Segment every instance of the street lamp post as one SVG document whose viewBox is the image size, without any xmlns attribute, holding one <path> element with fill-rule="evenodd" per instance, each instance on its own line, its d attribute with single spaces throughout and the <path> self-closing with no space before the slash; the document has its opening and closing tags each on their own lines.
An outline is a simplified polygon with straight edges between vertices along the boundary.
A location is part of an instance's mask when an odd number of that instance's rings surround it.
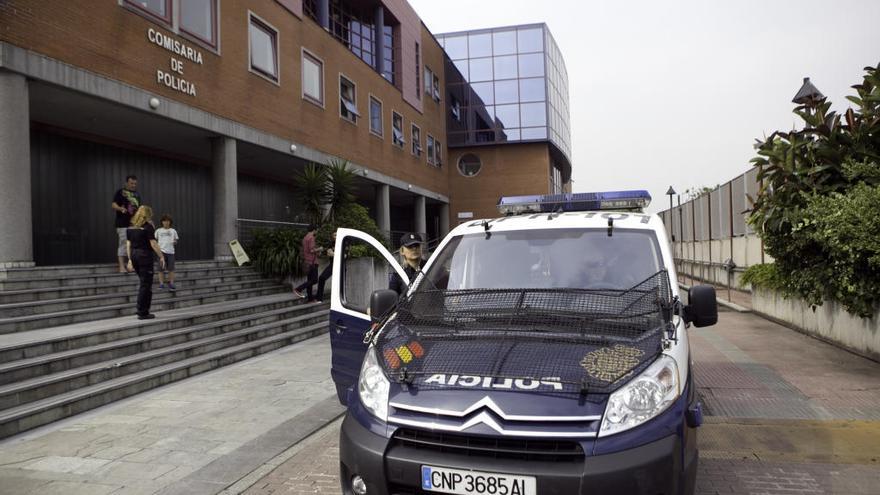
<svg viewBox="0 0 880 495">
<path fill-rule="evenodd" d="M 667 217 L 669 222 L 670 237 L 671 237 L 673 244 L 673 255 L 675 255 L 675 247 L 676 237 L 675 239 L 673 224 L 674 226 L 673 213 L 673 197 L 676 193 L 672 186 L 670 185 L 666 193 L 669 196 L 670 206 Z M 674 259 L 674 265 L 676 265 L 676 273 L 677 271 L 677 263 Z"/>
</svg>

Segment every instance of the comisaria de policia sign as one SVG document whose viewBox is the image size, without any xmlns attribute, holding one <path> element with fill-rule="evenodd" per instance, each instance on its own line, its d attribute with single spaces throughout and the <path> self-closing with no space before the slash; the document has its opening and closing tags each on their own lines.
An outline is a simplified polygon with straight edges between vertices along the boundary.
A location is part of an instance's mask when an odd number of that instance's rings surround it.
<svg viewBox="0 0 880 495">
<path fill-rule="evenodd" d="M 184 60 L 203 66 L 203 57 L 200 51 L 150 27 L 147 31 L 147 37 L 150 42 L 174 54 L 170 59 L 168 69 L 156 69 L 156 76 L 157 83 L 173 89 L 190 96 L 196 97 L 196 85 L 190 81 L 184 78 Z"/>
</svg>

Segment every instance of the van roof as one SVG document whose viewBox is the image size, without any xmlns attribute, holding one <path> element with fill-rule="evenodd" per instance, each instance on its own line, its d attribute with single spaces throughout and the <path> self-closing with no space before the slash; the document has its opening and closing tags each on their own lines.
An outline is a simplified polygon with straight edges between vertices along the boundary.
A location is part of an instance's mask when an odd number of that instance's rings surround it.
<svg viewBox="0 0 880 495">
<path fill-rule="evenodd" d="M 542 229 L 607 228 L 609 220 L 613 220 L 614 227 L 621 228 L 663 231 L 665 227 L 658 215 L 630 212 L 600 211 L 590 211 L 588 212 L 574 212 L 525 214 L 487 219 L 468 220 L 452 230 L 449 235 L 464 235 L 485 232 L 484 222 L 488 222 L 491 232 Z"/>
</svg>

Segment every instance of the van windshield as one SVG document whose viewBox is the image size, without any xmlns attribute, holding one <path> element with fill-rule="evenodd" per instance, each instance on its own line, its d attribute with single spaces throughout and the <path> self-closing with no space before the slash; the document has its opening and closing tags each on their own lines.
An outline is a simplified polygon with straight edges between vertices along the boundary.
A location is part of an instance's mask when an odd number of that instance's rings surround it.
<svg viewBox="0 0 880 495">
<path fill-rule="evenodd" d="M 636 285 L 660 271 L 663 265 L 656 237 L 652 231 L 617 229 L 609 237 L 606 229 L 535 229 L 492 233 L 488 237 L 483 233 L 458 236 L 449 242 L 426 273 L 423 288 L 446 290 L 481 289 L 626 289 Z"/>
</svg>

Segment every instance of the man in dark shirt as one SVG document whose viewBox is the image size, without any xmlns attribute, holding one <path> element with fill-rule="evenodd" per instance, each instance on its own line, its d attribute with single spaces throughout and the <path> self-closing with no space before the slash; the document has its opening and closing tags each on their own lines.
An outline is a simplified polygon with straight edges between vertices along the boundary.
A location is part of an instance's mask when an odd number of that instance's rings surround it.
<svg viewBox="0 0 880 495">
<path fill-rule="evenodd" d="M 422 257 L 421 245 L 423 241 L 420 235 L 415 233 L 409 233 L 402 236 L 401 241 L 400 255 L 404 263 L 404 270 L 409 280 L 409 284 L 413 281 L 415 277 L 421 269 Z M 397 273 L 390 273 L 389 288 L 401 295 L 407 290 L 408 284 L 401 280 Z"/>
<path fill-rule="evenodd" d="M 125 185 L 115 193 L 111 206 L 116 213 L 115 224 L 118 241 L 117 252 L 119 273 L 126 273 L 126 229 L 129 227 L 132 217 L 142 203 L 141 197 L 137 191 L 137 177 L 133 175 L 127 176 Z"/>
</svg>

